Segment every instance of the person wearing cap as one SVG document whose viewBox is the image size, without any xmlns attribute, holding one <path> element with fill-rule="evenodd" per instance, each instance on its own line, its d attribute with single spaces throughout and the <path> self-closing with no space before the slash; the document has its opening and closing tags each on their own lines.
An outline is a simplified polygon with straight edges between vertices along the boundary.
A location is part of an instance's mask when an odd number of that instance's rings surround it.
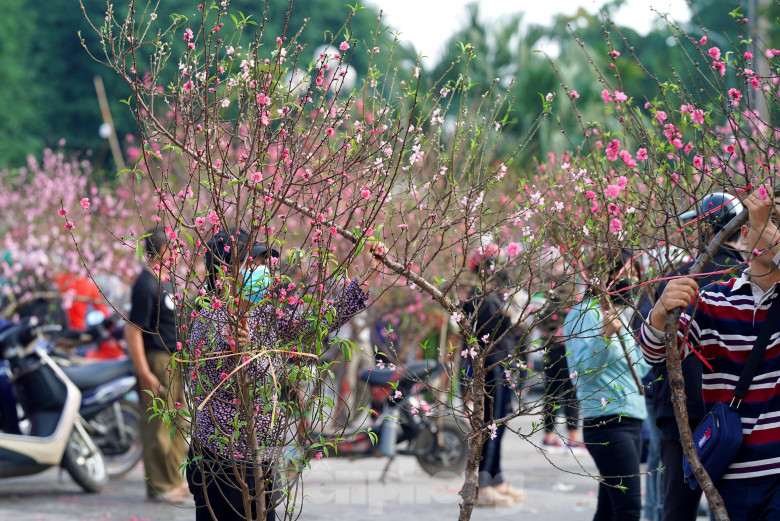
<svg viewBox="0 0 780 521">
<path fill-rule="evenodd" d="M 488 281 L 484 289 L 472 288 L 462 307 L 465 314 L 471 318 L 471 327 L 482 350 L 490 349 L 483 362 L 487 371 L 485 378 L 485 390 L 486 394 L 484 420 L 487 425 L 495 425 L 495 420 L 508 416 L 513 392 L 505 375 L 506 368 L 501 362 L 508 362 L 516 351 L 520 336 L 512 327 L 514 322 L 505 312 L 505 303 L 497 293 L 500 280 L 505 279 L 505 272 L 494 273 L 501 251 L 497 246 L 490 244 L 475 250 L 469 257 L 470 270 L 481 279 Z M 501 469 L 501 446 L 506 427 L 501 423 L 483 444 L 479 468 L 477 506 L 507 507 L 526 498 L 525 491 L 512 486 L 504 480 Z M 461 383 L 467 395 L 474 357 L 469 355 L 466 360 L 468 366 L 464 373 L 464 379 Z"/>
<path fill-rule="evenodd" d="M 284 306 L 278 308 L 269 298 L 254 304 L 243 290 L 238 290 L 237 306 L 215 305 L 228 284 L 236 282 L 243 287 L 248 276 L 247 252 L 261 254 L 259 250 L 251 251 L 248 234 L 243 230 L 220 231 L 208 243 L 205 257 L 207 280 L 213 305 L 198 310 L 191 327 L 189 346 L 193 360 L 202 359 L 193 366 L 191 391 L 194 404 L 201 404 L 193 417 L 192 442 L 185 474 L 195 501 L 197 521 L 216 519 L 229 521 L 260 518 L 255 500 L 244 503 L 245 496 L 264 498 L 266 513 L 263 520 L 275 520 L 274 465 L 281 455 L 287 427 L 285 406 L 275 408 L 264 391 L 277 385 L 275 378 L 283 375 L 287 356 L 272 353 L 243 359 L 244 367 L 238 371 L 236 357 L 221 355 L 243 351 L 254 354 L 264 349 L 288 349 L 291 343 L 304 347 L 313 343 L 318 330 L 304 313 L 304 301 L 296 298 L 296 304 L 289 304 L 299 288 L 285 287 L 287 299 Z M 334 330 L 365 308 L 369 297 L 361 288 L 361 282 L 356 277 L 347 283 L 335 299 L 322 301 L 333 320 L 327 328 Z M 379 271 L 377 256 L 384 254 L 384 246 L 380 243 L 364 247 L 365 262 L 369 265 L 364 283 L 369 284 Z M 255 393 L 242 399 L 253 401 L 254 415 L 250 421 L 236 422 L 244 409 L 241 405 L 242 378 L 257 384 Z M 237 267 L 240 274 L 238 282 L 230 279 Z"/>
<path fill-rule="evenodd" d="M 138 383 L 139 394 L 143 403 L 140 424 L 144 470 L 147 478 L 145 483 L 147 496 L 150 500 L 161 500 L 171 503 L 183 503 L 191 500 L 187 485 L 182 477 L 180 469 L 187 451 L 186 441 L 178 431 L 172 438 L 170 427 L 148 407 L 153 397 L 162 399 L 167 409 L 173 409 L 176 403 L 184 403 L 184 393 L 180 380 L 169 372 L 172 352 L 176 351 L 177 335 L 173 285 L 169 279 L 169 261 L 171 254 L 167 235 L 161 227 L 148 231 L 144 246 L 146 262 L 132 289 L 131 308 L 125 331 L 128 352 L 133 362 Z"/>
<path fill-rule="evenodd" d="M 640 330 L 640 342 L 647 361 L 659 365 L 665 363 L 666 348 L 663 331 L 668 313 L 678 307 L 686 308 L 680 318 L 678 345 L 685 359 L 702 357 L 708 364 L 707 371 L 703 372 L 698 389 L 686 389 L 689 401 L 692 395 L 701 395 L 705 411 L 719 402 L 729 405 L 737 382 L 766 316 L 774 301 L 780 297 L 780 231 L 777 224 L 780 204 L 765 187 L 760 187 L 743 201 L 750 219 L 741 229 L 738 247 L 750 260 L 748 269 L 724 282 L 714 282 L 700 289 L 700 281 L 691 277 L 670 279 Z M 780 367 L 780 354 L 778 350 L 778 335 L 780 324 L 777 324 L 747 393 L 739 408 L 743 433 L 743 445 L 721 480 L 716 483 L 731 521 L 767 521 L 780 519 L 780 395 L 777 384 Z"/>
<path fill-rule="evenodd" d="M 279 253 L 274 249 L 270 250 L 264 246 L 256 243 L 253 246 L 249 256 L 246 260 L 246 278 L 244 287 L 247 299 L 254 303 L 258 303 L 262 300 L 266 290 L 271 285 L 272 279 L 267 264 L 268 257 L 275 258 L 279 258 Z"/>
<path fill-rule="evenodd" d="M 682 446 L 673 408 L 666 364 L 653 367 L 652 400 L 657 426 L 660 431 L 660 455 L 662 472 L 662 489 L 657 491 L 663 501 L 656 502 L 663 505 L 661 521 L 695 521 L 698 514 L 702 490 L 692 490 L 684 481 L 682 466 Z M 704 245 L 743 210 L 743 204 L 734 195 L 719 192 L 705 196 L 695 208 L 679 216 L 684 224 L 698 218 L 704 225 L 704 231 L 701 236 Z M 739 275 L 743 268 L 743 258 L 738 250 L 741 233 L 739 229 L 723 242 L 702 272 L 704 276 L 698 279 L 701 287 Z M 701 390 L 703 364 L 697 356 L 690 356 L 683 361 L 682 366 L 685 383 L 686 401 L 691 429 L 695 429 L 706 414 Z M 662 281 L 653 297 L 648 296 L 640 302 L 633 328 L 638 333 L 639 329 L 666 286 Z M 694 264 L 691 260 L 671 272 L 669 276 L 686 275 Z M 725 270 L 733 270 L 733 275 L 721 273 Z M 657 469 L 647 469 L 654 474 Z"/>
<path fill-rule="evenodd" d="M 272 248 L 268 248 L 258 243 L 255 243 L 250 253 L 253 260 L 259 265 L 266 265 L 269 257 L 278 259 L 280 257 L 280 253 L 276 249 Z"/>
</svg>

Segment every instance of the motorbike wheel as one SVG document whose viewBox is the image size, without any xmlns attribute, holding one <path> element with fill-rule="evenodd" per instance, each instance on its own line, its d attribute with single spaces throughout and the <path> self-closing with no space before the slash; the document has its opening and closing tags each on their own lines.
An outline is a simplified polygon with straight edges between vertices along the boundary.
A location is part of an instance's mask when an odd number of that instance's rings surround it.
<svg viewBox="0 0 780 521">
<path fill-rule="evenodd" d="M 109 478 L 118 478 L 133 469 L 142 458 L 142 449 L 140 427 L 141 410 L 138 404 L 127 400 L 120 400 L 119 407 L 123 422 L 120 433 L 120 428 L 113 405 L 99 412 L 90 422 L 95 432 L 104 432 L 104 435 L 93 435 L 93 439 L 103 454 Z M 99 423 L 100 430 L 94 428 L 94 423 Z"/>
<path fill-rule="evenodd" d="M 417 461 L 426 473 L 435 477 L 439 476 L 443 473 L 455 474 L 459 474 L 463 472 L 466 466 L 468 454 L 468 446 L 467 442 L 468 426 L 451 418 L 444 418 L 438 421 L 442 440 L 439 444 L 439 433 L 432 430 L 436 427 L 437 420 L 432 420 L 430 424 L 421 430 L 415 438 L 415 446 Z"/>
<path fill-rule="evenodd" d="M 75 425 L 67 444 L 63 457 L 61 465 L 68 472 L 75 482 L 87 492 L 94 493 L 100 492 L 107 483 L 108 477 L 102 454 L 84 428 L 80 425 Z"/>
</svg>

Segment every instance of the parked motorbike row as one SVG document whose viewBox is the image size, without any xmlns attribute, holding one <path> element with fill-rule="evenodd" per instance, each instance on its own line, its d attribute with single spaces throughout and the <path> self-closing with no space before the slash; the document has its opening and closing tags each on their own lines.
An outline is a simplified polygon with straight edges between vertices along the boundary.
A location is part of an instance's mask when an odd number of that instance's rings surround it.
<svg viewBox="0 0 780 521">
<path fill-rule="evenodd" d="M 38 473 L 55 466 L 62 466 L 86 492 L 99 492 L 110 478 L 120 476 L 131 470 L 141 458 L 139 419 L 141 415 L 132 363 L 117 346 L 122 330 L 108 320 L 81 331 L 59 331 L 59 326 L 41 325 L 35 317 L 26 317 L 16 324 L 0 322 L 0 478 Z M 309 431 L 311 437 L 335 449 L 329 456 L 353 458 L 390 457 L 387 467 L 396 455 L 412 455 L 429 475 L 459 474 L 466 467 L 468 424 L 451 414 L 434 414 L 425 396 L 443 374 L 444 366 L 436 361 L 421 361 L 404 368 L 366 368 L 358 375 L 371 389 L 371 415 L 368 428 L 351 435 L 329 436 Z M 118 353 L 123 357 L 104 361 L 94 361 L 100 358 L 113 358 Z"/>
<path fill-rule="evenodd" d="M 38 473 L 54 466 L 62 466 L 86 492 L 99 492 L 109 479 L 127 473 L 141 459 L 141 449 L 138 423 L 140 415 L 131 361 L 127 358 L 102 362 L 86 363 L 73 346 L 61 350 L 49 337 L 58 332 L 59 326 L 41 325 L 36 317 L 27 317 L 16 323 L 0 323 L 0 478 Z M 82 351 L 106 341 L 107 324 L 100 324 L 82 332 L 65 332 L 60 338 L 77 337 Z"/>
<path fill-rule="evenodd" d="M 140 460 L 142 455 L 139 422 L 141 414 L 132 362 L 118 343 L 123 335 L 123 328 L 118 327 L 114 318 L 108 318 L 88 327 L 86 331 L 64 331 L 55 339 L 53 357 L 71 380 L 83 392 L 80 413 L 87 423 L 88 431 L 103 454 L 109 477 L 116 478 L 130 471 Z"/>
</svg>

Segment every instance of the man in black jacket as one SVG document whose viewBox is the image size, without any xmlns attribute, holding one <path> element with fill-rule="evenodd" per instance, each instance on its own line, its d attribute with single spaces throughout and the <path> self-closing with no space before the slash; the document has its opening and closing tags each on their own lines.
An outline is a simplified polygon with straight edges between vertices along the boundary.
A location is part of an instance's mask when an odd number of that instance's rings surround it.
<svg viewBox="0 0 780 521">
<path fill-rule="evenodd" d="M 501 471 L 501 442 L 506 427 L 502 424 L 496 424 L 495 420 L 508 416 L 513 391 L 504 373 L 516 350 L 520 336 L 511 319 L 505 312 L 505 302 L 496 294 L 498 290 L 496 281 L 504 278 L 504 273 L 500 272 L 492 276 L 487 288 L 472 288 L 467 299 L 463 302 L 463 311 L 470 319 L 471 325 L 481 350 L 489 350 L 482 363 L 485 370 L 485 403 L 484 422 L 493 427 L 489 436 L 483 444 L 479 469 L 477 506 L 510 506 L 515 502 L 525 500 L 525 491 L 516 489 L 504 480 Z M 484 280 L 486 272 L 498 263 L 498 248 L 487 247 L 471 254 L 470 265 L 472 271 Z M 480 359 L 480 353 L 472 352 L 466 341 L 464 345 L 464 357 L 467 366 Z M 470 376 L 468 366 L 464 373 L 464 386 L 469 387 Z"/>
</svg>

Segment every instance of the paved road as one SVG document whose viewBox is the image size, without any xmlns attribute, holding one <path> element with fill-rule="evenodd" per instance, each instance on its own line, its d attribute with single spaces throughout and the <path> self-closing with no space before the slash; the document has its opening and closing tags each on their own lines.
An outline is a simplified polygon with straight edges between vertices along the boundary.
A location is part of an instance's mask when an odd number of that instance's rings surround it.
<svg viewBox="0 0 780 521">
<path fill-rule="evenodd" d="M 449 521 L 457 519 L 461 479 L 432 479 L 421 470 L 412 457 L 398 457 L 391 466 L 385 485 L 378 480 L 386 460 L 376 459 L 352 461 L 337 459 L 315 461 L 305 476 L 303 491 L 306 496 L 299 519 L 306 521 L 338 519 L 348 521 Z M 67 474 L 54 470 L 34 476 L 0 480 L 0 521 L 190 521 L 194 519 L 194 509 L 145 502 L 143 471 L 140 465 L 123 479 L 112 483 L 103 493 L 96 495 L 83 494 Z M 597 483 L 583 474 L 596 471 L 589 455 L 558 454 L 544 455 L 529 443 L 508 432 L 504 440 L 504 456 L 502 464 L 507 481 L 526 489 L 528 498 L 525 502 L 503 509 L 477 509 L 472 517 L 473 521 L 486 521 L 527 519 L 531 516 L 548 521 L 585 521 L 591 519 L 595 508 Z M 529 432 L 531 418 L 515 420 L 522 432 Z M 539 443 L 540 433 L 532 438 Z"/>
</svg>

